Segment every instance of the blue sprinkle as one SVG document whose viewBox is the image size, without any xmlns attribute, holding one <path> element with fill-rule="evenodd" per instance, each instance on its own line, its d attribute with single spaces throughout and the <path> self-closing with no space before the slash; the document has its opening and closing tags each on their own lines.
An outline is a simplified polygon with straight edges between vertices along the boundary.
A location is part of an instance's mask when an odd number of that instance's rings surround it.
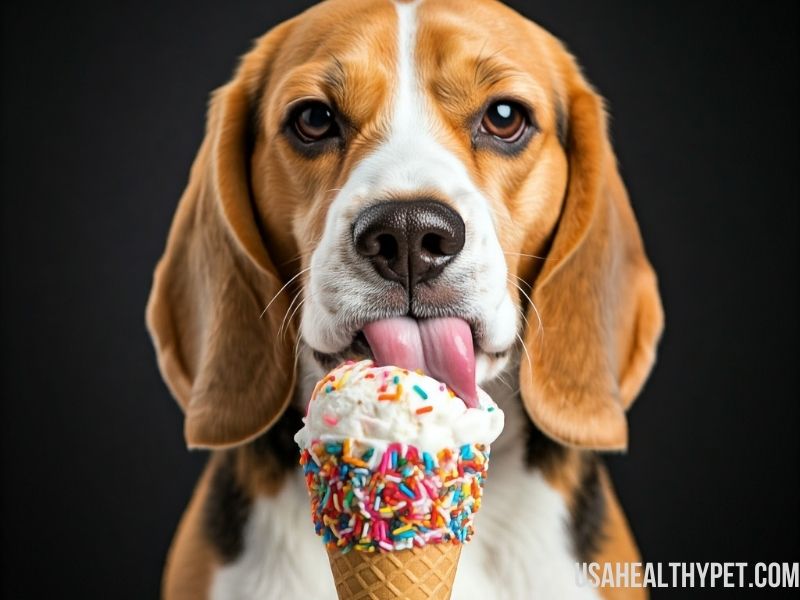
<svg viewBox="0 0 800 600">
<path fill-rule="evenodd" d="M 327 385 L 325 389 L 326 393 L 331 393 L 334 389 L 334 388 L 331 384 Z"/>
<path fill-rule="evenodd" d="M 392 536 L 394 540 L 399 540 L 406 539 L 414 537 L 415 533 L 413 530 L 409 530 Z"/>
<path fill-rule="evenodd" d="M 390 457 L 391 459 L 391 466 L 392 470 L 396 470 L 397 466 L 398 455 L 396 450 L 393 450 Z"/>
<path fill-rule="evenodd" d="M 340 454 L 342 450 L 342 448 L 341 444 L 332 443 L 325 445 L 325 450 L 330 454 Z"/>
<path fill-rule="evenodd" d="M 400 380 L 398 375 L 397 377 L 397 375 L 393 377 L 393 382 L 394 384 L 398 384 Z"/>
<path fill-rule="evenodd" d="M 426 472 L 432 472 L 433 468 L 433 460 L 431 456 L 428 452 L 423 452 L 423 460 L 425 464 L 425 468 Z"/>
<path fill-rule="evenodd" d="M 416 498 L 410 488 L 405 484 L 401 482 L 398 486 L 401 491 L 402 492 L 407 496 L 410 498 Z"/>
<path fill-rule="evenodd" d="M 424 400 L 428 400 L 428 395 L 420 386 L 415 384 L 412 389 Z"/>
<path fill-rule="evenodd" d="M 472 458 L 472 453 L 469 444 L 466 444 L 461 447 L 461 456 L 466 459 L 468 459 Z"/>
</svg>

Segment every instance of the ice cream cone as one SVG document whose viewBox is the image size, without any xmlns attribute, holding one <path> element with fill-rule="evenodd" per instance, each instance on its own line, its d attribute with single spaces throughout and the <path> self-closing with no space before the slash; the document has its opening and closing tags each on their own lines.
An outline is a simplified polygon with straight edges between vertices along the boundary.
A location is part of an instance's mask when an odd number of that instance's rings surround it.
<svg viewBox="0 0 800 600">
<path fill-rule="evenodd" d="M 328 548 L 328 554 L 339 600 L 384 600 L 397 599 L 420 600 L 448 600 L 451 596 L 453 583 L 461 551 L 461 544 L 442 543 L 385 553 L 352 551 L 344 554 L 337 548 Z"/>
<path fill-rule="evenodd" d="M 295 438 L 302 451 L 300 459 L 311 501 L 311 514 L 315 529 L 325 545 L 340 600 L 449 599 L 462 547 L 474 534 L 473 517 L 480 510 L 483 486 L 489 471 L 490 446 L 503 428 L 503 415 L 491 399 L 479 390 L 479 406 L 470 408 L 445 385 L 420 373 L 396 367 L 375 367 L 371 360 L 339 366 L 316 385 L 303 426 Z"/>
</svg>

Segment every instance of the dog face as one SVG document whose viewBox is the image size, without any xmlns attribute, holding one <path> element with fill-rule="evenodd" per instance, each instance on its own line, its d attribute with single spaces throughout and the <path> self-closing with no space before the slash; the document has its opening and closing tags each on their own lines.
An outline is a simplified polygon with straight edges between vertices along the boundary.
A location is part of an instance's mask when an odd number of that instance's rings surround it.
<svg viewBox="0 0 800 600">
<path fill-rule="evenodd" d="M 165 379 L 187 413 L 186 434 L 191 446 L 224 446 L 245 442 L 268 428 L 284 409 L 294 385 L 294 357 L 304 343 L 325 366 L 347 356 L 374 354 L 379 360 L 427 370 L 447 381 L 469 402 L 477 384 L 498 375 L 515 343 L 521 347 L 520 389 L 527 411 L 542 430 L 565 443 L 597 448 L 623 448 L 626 442 L 625 411 L 648 374 L 663 322 L 658 293 L 606 134 L 602 105 L 560 43 L 538 27 L 496 2 L 334 0 L 317 6 L 266 34 L 243 60 L 232 82 L 214 94 L 208 128 L 155 279 L 147 316 Z"/>
</svg>

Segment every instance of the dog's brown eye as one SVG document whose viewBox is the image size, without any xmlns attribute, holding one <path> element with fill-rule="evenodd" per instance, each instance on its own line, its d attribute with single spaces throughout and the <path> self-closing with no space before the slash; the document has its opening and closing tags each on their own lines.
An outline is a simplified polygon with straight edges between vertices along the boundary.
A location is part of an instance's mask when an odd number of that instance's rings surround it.
<svg viewBox="0 0 800 600">
<path fill-rule="evenodd" d="M 336 122 L 331 108 L 321 102 L 313 102 L 303 106 L 295 113 L 294 124 L 294 129 L 302 141 L 310 143 L 336 134 Z"/>
<path fill-rule="evenodd" d="M 490 105 L 483 116 L 481 123 L 481 130 L 485 133 L 489 134 L 506 142 L 513 142 L 518 140 L 522 136 L 526 129 L 527 121 L 524 110 L 518 104 L 508 101 L 499 101 Z"/>
</svg>

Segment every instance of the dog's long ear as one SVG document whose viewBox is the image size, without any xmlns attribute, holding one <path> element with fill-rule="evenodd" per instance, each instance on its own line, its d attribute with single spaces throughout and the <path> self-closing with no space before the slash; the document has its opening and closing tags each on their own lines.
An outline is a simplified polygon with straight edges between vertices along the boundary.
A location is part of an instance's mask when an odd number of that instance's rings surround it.
<svg viewBox="0 0 800 600">
<path fill-rule="evenodd" d="M 243 60 L 233 80 L 213 94 L 208 113 L 205 137 L 192 167 L 189 182 L 175 214 L 164 254 L 157 267 L 147 309 L 147 323 L 157 352 L 159 367 L 168 387 L 185 412 L 185 437 L 189 447 L 226 447 L 246 442 L 270 427 L 284 411 L 294 387 L 292 330 L 283 338 L 277 335 L 281 318 L 288 307 L 284 293 L 279 295 L 262 317 L 262 311 L 282 286 L 264 243 L 249 188 L 249 138 L 254 109 L 254 82 L 262 78 L 272 52 L 282 37 L 283 26 L 267 34 Z"/>
<path fill-rule="evenodd" d="M 524 339 L 533 367 L 523 358 L 521 366 L 521 393 L 528 413 L 539 428 L 552 437 L 569 445 L 602 450 L 624 450 L 627 446 L 627 422 L 625 412 L 641 388 L 654 362 L 656 345 L 663 327 L 663 315 L 655 275 L 645 254 L 638 227 L 610 145 L 602 100 L 584 80 L 577 67 L 570 61 L 571 81 L 568 85 L 568 121 L 567 146 L 569 177 L 562 213 L 547 258 L 534 285 L 533 300 L 541 316 L 542 332 L 538 328 L 538 316 L 531 314 Z"/>
</svg>

